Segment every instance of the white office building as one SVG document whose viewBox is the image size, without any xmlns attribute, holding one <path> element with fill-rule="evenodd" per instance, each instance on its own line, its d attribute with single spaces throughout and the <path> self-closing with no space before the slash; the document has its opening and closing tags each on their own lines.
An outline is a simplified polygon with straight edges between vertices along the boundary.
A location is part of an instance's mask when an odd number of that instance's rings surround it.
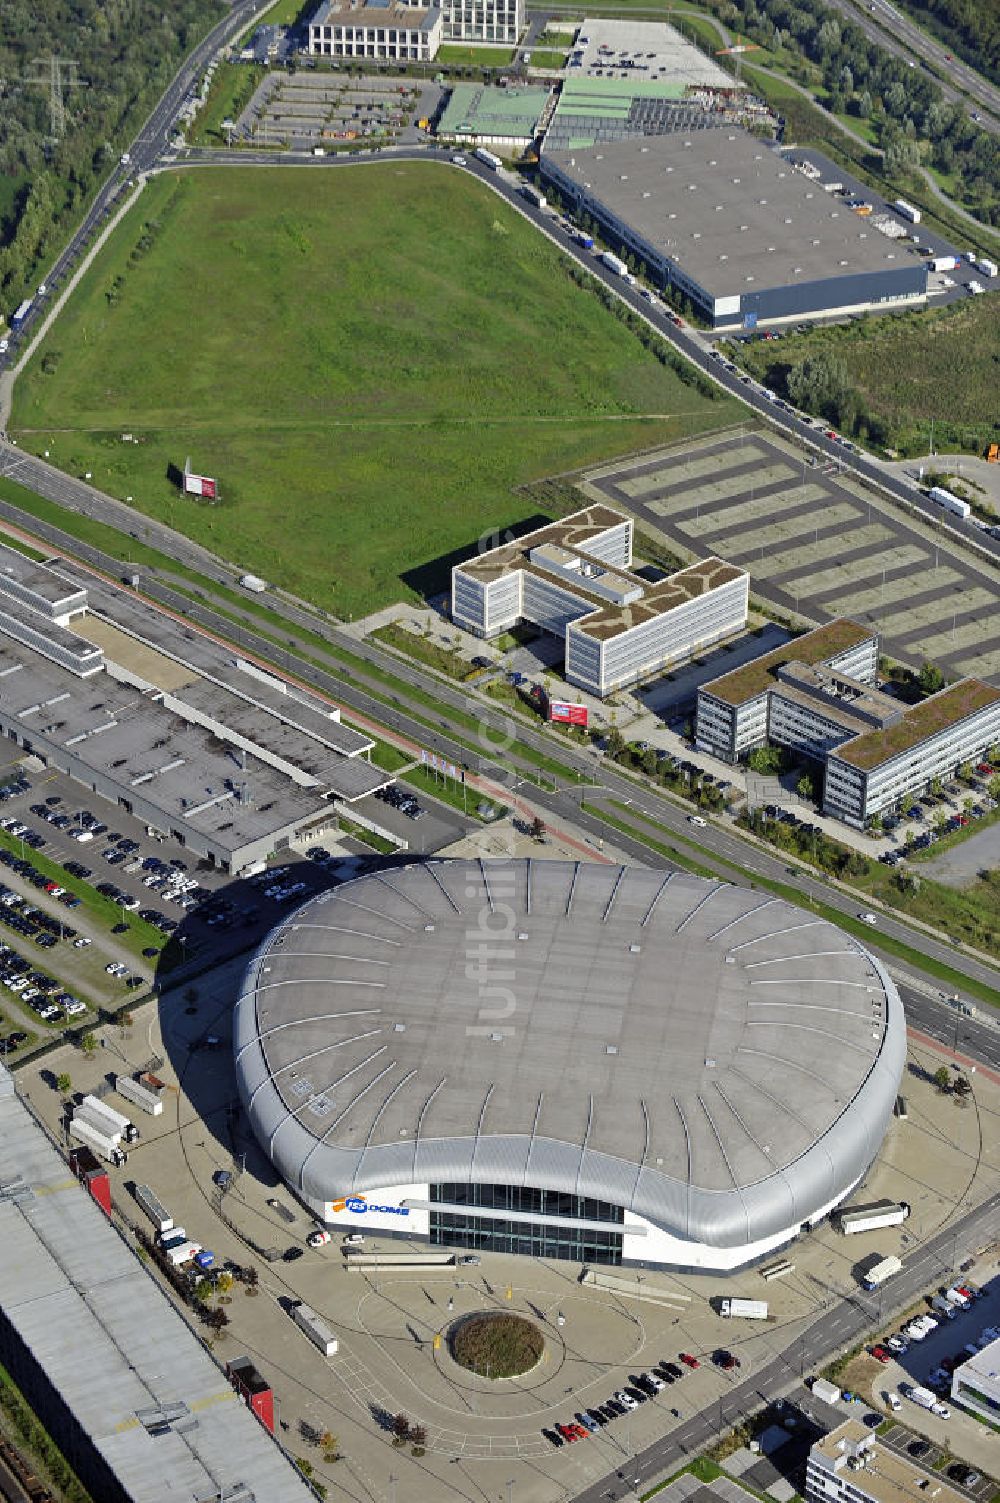
<svg viewBox="0 0 1000 1503">
<path fill-rule="evenodd" d="M 951 1397 L 953 1402 L 963 1407 L 995 1427 L 1000 1427 L 1000 1339 L 993 1342 L 955 1368 L 952 1377 Z"/>
<path fill-rule="evenodd" d="M 595 505 L 454 567 L 452 575 L 452 620 L 480 637 L 494 637 L 526 621 L 565 639 L 565 680 L 602 698 L 655 672 L 675 668 L 746 627 L 749 578 L 742 569 L 711 556 L 654 583 L 631 571 L 633 525 L 631 519 L 603 505 Z"/>
<path fill-rule="evenodd" d="M 311 55 L 335 58 L 431 62 L 436 56 L 443 35 L 443 12 L 437 8 L 423 8 L 402 3 L 383 6 L 350 7 L 345 5 L 323 4 L 309 22 L 309 51 Z"/>
<path fill-rule="evenodd" d="M 941 1478 L 941 1473 L 928 1470 L 908 1457 L 886 1446 L 857 1420 L 850 1418 L 812 1445 L 807 1461 L 805 1495 L 808 1503 L 913 1503 L 922 1497 L 941 1503 L 963 1503 L 964 1496 Z"/>
</svg>

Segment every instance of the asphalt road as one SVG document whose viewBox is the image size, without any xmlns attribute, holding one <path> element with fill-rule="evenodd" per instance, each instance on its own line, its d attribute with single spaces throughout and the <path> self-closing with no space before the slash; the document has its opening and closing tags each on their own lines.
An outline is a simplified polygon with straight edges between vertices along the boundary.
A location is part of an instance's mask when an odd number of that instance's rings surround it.
<svg viewBox="0 0 1000 1503">
<path fill-rule="evenodd" d="M 576 1496 L 576 1503 L 609 1503 L 613 1500 L 634 1497 L 637 1480 L 641 1491 L 686 1464 L 722 1432 L 766 1401 L 798 1384 L 803 1373 L 809 1373 L 829 1359 L 830 1354 L 851 1346 L 895 1311 L 904 1308 L 933 1283 L 956 1268 L 965 1257 L 995 1239 L 1000 1231 L 1000 1196 L 996 1196 L 961 1221 L 934 1237 L 907 1257 L 902 1272 L 872 1295 L 860 1290 L 844 1299 L 835 1295 L 811 1327 L 790 1348 L 736 1384 L 719 1400 L 681 1423 L 619 1471 L 609 1474 Z"/>
</svg>

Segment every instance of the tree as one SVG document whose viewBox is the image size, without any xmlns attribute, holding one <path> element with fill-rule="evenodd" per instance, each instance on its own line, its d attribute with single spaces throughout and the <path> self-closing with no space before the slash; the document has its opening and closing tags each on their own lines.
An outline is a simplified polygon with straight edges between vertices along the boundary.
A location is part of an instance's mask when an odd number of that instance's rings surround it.
<svg viewBox="0 0 1000 1503">
<path fill-rule="evenodd" d="M 971 1093 L 971 1084 L 967 1077 L 960 1075 L 954 1079 L 953 1089 L 956 1096 L 962 1098 L 967 1098 Z"/>
<path fill-rule="evenodd" d="M 648 775 L 653 775 L 657 772 L 658 762 L 657 753 L 654 747 L 650 746 L 642 753 L 641 766 L 643 772 Z"/>
<path fill-rule="evenodd" d="M 202 1278 L 197 1281 L 194 1288 L 194 1297 L 197 1303 L 201 1305 L 207 1305 L 212 1296 L 213 1288 L 212 1282 L 208 1279 Z"/>
<path fill-rule="evenodd" d="M 64 1072 L 59 1074 L 56 1080 L 56 1088 L 62 1094 L 68 1094 L 72 1088 L 72 1083 L 70 1075 Z"/>
<path fill-rule="evenodd" d="M 908 792 L 903 794 L 900 800 L 900 811 L 904 816 L 909 814 L 912 809 L 914 802 L 913 794 Z"/>
<path fill-rule="evenodd" d="M 803 774 L 798 780 L 796 786 L 797 792 L 801 798 L 808 800 L 812 799 L 814 795 L 814 787 L 812 777 L 808 774 Z"/>
<path fill-rule="evenodd" d="M 536 842 L 540 843 L 544 841 L 546 827 L 544 822 L 539 815 L 535 815 L 531 823 L 530 830 L 530 837 Z"/>
<path fill-rule="evenodd" d="M 873 100 L 871 92 L 867 88 L 863 90 L 858 101 L 857 110 L 859 117 L 866 119 L 871 116 L 873 109 Z"/>
<path fill-rule="evenodd" d="M 95 1053 L 99 1046 L 96 1034 L 89 1032 L 82 1036 L 79 1042 L 79 1046 L 82 1052 L 89 1057 Z"/>
<path fill-rule="evenodd" d="M 949 1093 L 951 1086 L 951 1077 L 949 1071 L 946 1066 L 942 1065 L 934 1073 L 933 1079 L 939 1090 L 943 1093 Z"/>
<path fill-rule="evenodd" d="M 958 770 L 958 776 L 965 781 L 971 781 L 973 774 L 973 768 L 971 762 L 966 761 L 961 764 Z"/>
<path fill-rule="evenodd" d="M 607 741 L 607 754 L 615 760 L 620 756 L 625 744 L 623 736 L 617 726 L 612 726 L 608 734 Z"/>
<path fill-rule="evenodd" d="M 843 363 L 831 354 L 822 350 L 793 364 L 786 377 L 786 386 L 789 396 L 796 406 L 843 424 L 844 415 L 853 399 L 853 388 Z"/>
<path fill-rule="evenodd" d="M 411 1429 L 410 1438 L 414 1455 L 423 1455 L 426 1447 L 427 1433 L 425 1426 L 420 1423 L 415 1423 Z"/>
<path fill-rule="evenodd" d="M 936 665 L 925 661 L 918 673 L 917 680 L 921 692 L 926 696 L 936 693 L 942 689 L 945 681 L 943 671 Z"/>
<path fill-rule="evenodd" d="M 404 1444 L 409 1437 L 411 1426 L 410 1420 L 402 1411 L 393 1416 L 392 1423 L 392 1428 L 395 1444 Z"/>
</svg>

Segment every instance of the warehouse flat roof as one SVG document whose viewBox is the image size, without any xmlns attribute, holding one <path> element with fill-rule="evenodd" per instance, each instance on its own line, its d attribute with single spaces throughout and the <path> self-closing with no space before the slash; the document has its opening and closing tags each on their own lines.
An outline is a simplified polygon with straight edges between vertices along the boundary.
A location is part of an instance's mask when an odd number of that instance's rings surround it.
<svg viewBox="0 0 1000 1503">
<path fill-rule="evenodd" d="M 761 140 L 734 126 L 724 128 L 614 141 L 587 148 L 544 154 L 571 180 L 643 239 L 658 255 L 670 259 L 710 296 L 748 294 L 769 288 L 861 274 L 920 268 L 921 262 L 798 171 Z"/>
<path fill-rule="evenodd" d="M 5 632 L 20 641 L 24 632 L 37 634 L 52 651 L 70 659 L 76 666 L 76 670 L 80 675 L 95 672 L 103 663 L 103 650 L 75 629 L 61 625 L 51 617 L 43 614 L 10 595 L 0 601 L 0 632 Z"/>
<path fill-rule="evenodd" d="M 775 685 L 778 669 L 790 663 L 813 664 L 823 663 L 862 643 L 874 635 L 872 631 L 846 618 L 837 618 L 704 685 L 702 691 L 728 704 L 736 706 L 756 698 Z"/>
<path fill-rule="evenodd" d="M 838 748 L 836 754 L 837 758 L 860 769 L 869 770 L 888 761 L 980 711 L 1000 702 L 1000 690 L 981 680 L 968 678 L 940 691 L 918 704 L 905 708 L 898 723 L 885 729 L 868 732 Z"/>
<path fill-rule="evenodd" d="M 477 135 L 533 138 L 552 91 L 543 87 L 509 87 L 504 89 L 467 83 L 454 84 L 438 127 L 439 133 L 446 135 Z"/>
<path fill-rule="evenodd" d="M 36 608 L 52 615 L 63 614 L 69 611 L 83 609 L 86 604 L 86 590 L 71 583 L 47 565 L 33 560 L 6 544 L 0 543 L 0 589 L 9 594 L 8 584 L 14 584 L 38 598 Z"/>
<path fill-rule="evenodd" d="M 634 82 L 637 92 L 648 83 L 670 83 L 681 91 L 687 88 L 701 86 L 727 90 L 740 90 L 744 86 L 675 28 L 667 23 L 603 18 L 587 18 L 580 27 L 574 49 L 576 55 L 583 54 L 579 70 L 585 74 L 598 67 Z"/>
<path fill-rule="evenodd" d="M 0 1301 L 5 1317 L 133 1503 L 162 1503 L 166 1496 L 189 1499 L 229 1495 L 241 1483 L 266 1503 L 308 1503 L 314 1494 L 239 1398 L 195 1334 L 132 1253 L 18 1099 L 9 1073 L 0 1065 L 0 1163 L 4 1192 L 0 1199 Z"/>
<path fill-rule="evenodd" d="M 861 1172 L 890 1115 L 905 1054 L 905 1025 L 894 985 L 862 945 L 829 923 L 773 897 L 682 873 L 551 860 L 432 861 L 348 882 L 290 915 L 258 949 L 237 1005 L 234 1036 L 239 1084 L 257 1133 L 288 1180 L 319 1199 L 392 1185 L 450 1180 L 541 1182 L 624 1204 L 693 1238 L 738 1246 L 805 1218 Z M 516 938 L 505 974 L 504 1010 L 484 1006 L 468 958 L 468 927 L 475 914 L 509 914 Z"/>
</svg>

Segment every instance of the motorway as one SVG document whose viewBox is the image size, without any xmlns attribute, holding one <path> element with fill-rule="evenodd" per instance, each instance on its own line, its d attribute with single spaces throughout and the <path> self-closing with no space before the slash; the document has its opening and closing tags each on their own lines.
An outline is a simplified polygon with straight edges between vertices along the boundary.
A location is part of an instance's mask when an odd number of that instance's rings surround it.
<svg viewBox="0 0 1000 1503">
<path fill-rule="evenodd" d="M 845 1299 L 837 1298 L 789 1349 L 731 1388 L 727 1397 L 690 1417 L 628 1463 L 627 1468 L 598 1481 L 576 1496 L 575 1503 L 608 1503 L 612 1499 L 633 1498 L 638 1487 L 646 1489 L 699 1454 L 723 1431 L 759 1408 L 762 1402 L 799 1385 L 801 1374 L 824 1363 L 832 1353 L 849 1347 L 883 1322 L 895 1310 L 901 1310 L 973 1252 L 995 1240 L 1000 1230 L 1000 1196 L 995 1196 L 957 1224 L 943 1230 L 908 1256 L 901 1273 L 872 1295 L 860 1290 Z"/>
</svg>

